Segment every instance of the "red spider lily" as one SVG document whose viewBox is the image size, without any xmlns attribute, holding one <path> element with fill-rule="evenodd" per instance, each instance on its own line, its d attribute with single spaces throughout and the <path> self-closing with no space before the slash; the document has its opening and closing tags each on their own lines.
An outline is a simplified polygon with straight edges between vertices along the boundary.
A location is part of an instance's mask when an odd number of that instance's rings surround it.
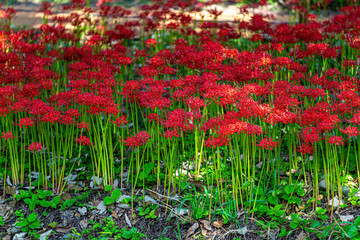
<svg viewBox="0 0 360 240">
<path fill-rule="evenodd" d="M 12 139 L 15 137 L 13 136 L 11 131 L 7 131 L 9 132 L 2 132 L 2 136 L 0 136 L 6 140 Z"/>
<path fill-rule="evenodd" d="M 217 137 L 210 136 L 205 142 L 205 146 L 209 148 L 214 148 L 221 146 L 229 145 L 229 141 L 230 141 L 228 137 L 226 136 L 221 135 Z"/>
<path fill-rule="evenodd" d="M 304 144 L 300 147 L 301 148 L 296 150 L 304 155 L 307 154 L 308 154 L 312 155 L 313 153 L 313 146 L 311 144 L 305 143 L 307 144 Z"/>
<path fill-rule="evenodd" d="M 89 123 L 85 123 L 84 121 L 82 122 L 77 123 L 77 127 L 81 129 L 88 129 L 86 130 L 90 131 L 89 126 L 90 128 L 90 124 Z"/>
<path fill-rule="evenodd" d="M 162 123 L 162 120 L 160 115 L 155 113 L 150 113 L 149 115 L 145 115 L 145 117 L 149 119 L 150 122 L 154 121 L 156 123 Z"/>
<path fill-rule="evenodd" d="M 320 140 L 319 135 L 319 133 L 317 129 L 313 127 L 308 127 L 310 128 L 305 128 L 303 129 L 303 133 L 301 134 L 303 137 L 304 142 L 307 144 L 313 144 L 314 142 L 318 142 Z"/>
<path fill-rule="evenodd" d="M 273 141 L 272 138 L 268 137 L 270 138 L 265 138 L 260 141 L 259 144 L 254 144 L 257 146 L 258 146 L 263 149 L 268 149 L 273 150 L 271 149 L 276 148 L 279 142 Z"/>
<path fill-rule="evenodd" d="M 43 147 L 41 143 L 39 142 L 33 142 L 28 146 L 28 150 L 29 150 L 33 153 L 34 151 L 39 152 L 43 149 Z"/>
<path fill-rule="evenodd" d="M 221 135 L 224 135 L 229 136 L 235 133 L 237 133 L 239 134 L 246 131 L 248 127 L 248 123 L 242 121 L 234 120 L 237 122 L 226 125 L 224 125 L 220 126 L 220 130 L 217 132 Z"/>
<path fill-rule="evenodd" d="M 147 39 L 145 42 L 146 45 L 149 49 L 150 47 L 151 46 L 155 47 L 157 43 L 155 39 Z"/>
<path fill-rule="evenodd" d="M 120 127 L 126 124 L 127 122 L 128 124 L 127 116 L 125 115 L 121 115 L 114 120 L 116 121 L 111 121 L 112 123 L 119 127 Z"/>
<path fill-rule="evenodd" d="M 151 136 L 145 131 L 140 131 L 139 133 L 132 137 L 129 137 L 125 140 L 124 141 L 128 147 L 133 147 L 134 150 L 135 148 L 135 147 L 144 145 Z"/>
<path fill-rule="evenodd" d="M 19 122 L 18 126 L 24 127 L 24 125 L 27 129 L 29 126 L 33 126 L 34 125 L 34 121 L 30 118 L 28 117 L 24 117 L 26 118 L 21 118 Z"/>
<path fill-rule="evenodd" d="M 167 128 L 178 129 L 182 131 L 191 131 L 194 127 L 194 125 L 188 121 L 185 111 L 182 109 L 175 109 L 174 111 L 170 112 L 168 117 L 164 122 L 164 126 Z"/>
<path fill-rule="evenodd" d="M 357 127 L 353 127 L 349 126 L 344 129 L 339 128 L 340 132 L 344 133 L 344 134 L 348 135 L 348 138 L 353 137 L 351 136 L 356 137 L 359 135 L 360 135 L 360 133 Z"/>
<path fill-rule="evenodd" d="M 256 135 L 260 135 L 264 133 L 262 130 L 262 127 L 261 126 L 253 125 L 248 125 L 246 131 L 245 129 L 246 134 L 253 136 Z"/>
<path fill-rule="evenodd" d="M 186 100 L 186 104 L 190 109 L 195 110 L 200 110 L 198 109 L 202 108 L 206 106 L 204 102 L 204 100 L 203 100 L 198 97 L 191 97 Z"/>
<path fill-rule="evenodd" d="M 340 136 L 332 136 L 327 140 L 327 144 L 328 143 L 332 145 L 334 144 L 339 145 L 344 145 L 343 138 Z"/>
<path fill-rule="evenodd" d="M 75 139 L 76 142 L 81 145 L 87 146 L 91 145 L 91 142 L 89 138 L 83 135 L 80 135 L 79 138 Z"/>
<path fill-rule="evenodd" d="M 217 8 L 213 8 L 215 9 L 211 9 L 207 11 L 212 15 L 213 15 L 213 18 L 216 19 L 224 12 L 220 10 L 217 9 Z"/>
<path fill-rule="evenodd" d="M 177 130 L 173 130 L 169 129 L 167 130 L 166 130 L 163 136 L 166 138 L 170 138 L 170 140 L 175 137 L 180 137 L 180 135 Z"/>
<path fill-rule="evenodd" d="M 51 3 L 45 2 L 43 2 L 41 8 L 38 10 L 44 13 L 44 15 L 50 15 L 52 14 L 51 7 L 52 7 Z"/>
</svg>

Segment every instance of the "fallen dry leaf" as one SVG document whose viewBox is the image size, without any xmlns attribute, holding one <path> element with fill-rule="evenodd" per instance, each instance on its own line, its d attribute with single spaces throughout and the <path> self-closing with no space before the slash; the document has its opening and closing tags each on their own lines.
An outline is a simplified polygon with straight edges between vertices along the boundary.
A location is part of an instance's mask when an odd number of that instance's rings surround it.
<svg viewBox="0 0 360 240">
<path fill-rule="evenodd" d="M 72 227 L 56 227 L 55 230 L 56 232 L 61 233 L 66 233 L 72 230 L 74 228 Z"/>
<path fill-rule="evenodd" d="M 71 200 L 69 199 L 71 199 L 71 195 L 68 193 L 63 193 L 60 197 L 61 201 Z"/>
<path fill-rule="evenodd" d="M 215 221 L 213 224 L 214 227 L 218 228 L 222 228 L 223 224 L 223 221 L 221 220 L 219 221 Z"/>
<path fill-rule="evenodd" d="M 132 225 L 126 213 L 125 215 L 125 221 L 128 225 L 131 229 L 132 227 Z"/>
<path fill-rule="evenodd" d="M 204 229 L 206 228 L 202 225 L 200 225 L 201 231 L 201 233 L 204 237 L 207 236 L 207 231 L 208 233 L 207 229 Z"/>
<path fill-rule="evenodd" d="M 195 223 L 188 229 L 185 239 L 187 239 L 192 235 L 196 232 L 195 231 L 199 228 L 199 223 L 197 222 Z"/>
<path fill-rule="evenodd" d="M 6 185 L 5 189 L 6 193 L 12 196 L 14 196 L 16 193 L 16 188 L 17 187 L 13 186 Z"/>
<path fill-rule="evenodd" d="M 297 236 L 296 240 L 305 240 L 307 237 L 306 233 L 303 231 Z"/>
<path fill-rule="evenodd" d="M 201 222 L 204 226 L 204 228 L 210 231 L 212 231 L 211 225 L 209 221 L 205 220 L 201 220 Z"/>
</svg>

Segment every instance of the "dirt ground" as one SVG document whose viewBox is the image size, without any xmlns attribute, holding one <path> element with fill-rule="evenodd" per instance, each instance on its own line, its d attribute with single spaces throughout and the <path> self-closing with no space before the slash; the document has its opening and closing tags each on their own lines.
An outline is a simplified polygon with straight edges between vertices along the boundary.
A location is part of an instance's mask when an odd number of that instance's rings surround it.
<svg viewBox="0 0 360 240">
<path fill-rule="evenodd" d="M 12 6 L 15 10 L 16 14 L 13 20 L 14 27 L 38 28 L 42 25 L 43 19 L 43 13 L 39 11 L 41 5 L 33 4 L 23 4 L 25 3 Z M 238 6 L 234 5 L 229 5 L 222 7 L 216 6 L 217 9 L 223 10 L 223 14 L 218 18 L 218 21 L 232 21 L 235 19 L 250 19 L 250 15 L 244 16 L 239 14 Z M 289 22 L 289 15 L 284 12 L 269 10 L 267 7 L 262 9 L 257 9 L 255 13 L 272 14 L 276 17 L 273 21 L 278 22 Z M 57 6 L 53 11 L 54 12 L 53 16 L 60 15 L 65 15 L 69 14 L 69 11 L 64 11 L 61 6 Z M 140 6 L 134 6 L 129 8 L 133 13 L 131 17 L 135 18 L 140 10 Z M 207 9 L 214 9 L 215 6 L 211 6 L 208 8 L 203 10 L 202 14 L 204 14 L 206 20 L 211 20 L 210 15 L 207 11 Z M 196 18 L 200 19 L 199 13 Z"/>
</svg>

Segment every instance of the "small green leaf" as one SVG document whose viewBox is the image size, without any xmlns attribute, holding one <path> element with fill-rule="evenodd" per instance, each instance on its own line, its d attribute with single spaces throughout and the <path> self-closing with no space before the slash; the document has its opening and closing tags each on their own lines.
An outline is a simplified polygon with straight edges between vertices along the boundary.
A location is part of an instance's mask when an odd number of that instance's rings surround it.
<svg viewBox="0 0 360 240">
<path fill-rule="evenodd" d="M 51 206 L 51 202 L 45 200 L 41 200 L 43 201 L 40 201 L 40 205 L 43 207 L 50 207 Z"/>
<path fill-rule="evenodd" d="M 57 226 L 57 222 L 52 222 L 48 224 L 49 227 L 54 228 Z"/>
<path fill-rule="evenodd" d="M 297 194 L 302 197 L 306 194 L 306 191 L 304 189 L 300 188 L 297 190 Z"/>
<path fill-rule="evenodd" d="M 19 227 L 23 227 L 28 225 L 28 223 L 25 219 L 25 221 L 23 221 L 16 223 L 16 226 Z"/>
<path fill-rule="evenodd" d="M 283 226 L 279 235 L 279 237 L 283 237 L 287 235 L 286 227 L 285 229 Z"/>
<path fill-rule="evenodd" d="M 56 205 L 60 203 L 60 196 L 55 196 L 52 201 L 52 204 L 55 205 L 56 208 Z"/>
<path fill-rule="evenodd" d="M 21 231 L 24 232 L 28 232 L 29 231 L 29 227 L 27 226 L 25 226 L 21 228 Z"/>
<path fill-rule="evenodd" d="M 327 226 L 323 231 L 322 235 L 323 237 L 327 237 L 332 229 L 332 226 Z"/>
<path fill-rule="evenodd" d="M 31 214 L 26 217 L 28 218 L 26 218 L 29 223 L 30 221 L 30 223 L 35 221 L 37 218 L 38 214 L 34 213 L 31 213 Z"/>
<path fill-rule="evenodd" d="M 321 224 L 319 221 L 316 220 L 312 222 L 311 227 L 312 228 L 316 228 L 322 225 Z"/>
<path fill-rule="evenodd" d="M 344 232 L 345 230 L 346 236 L 344 233 L 343 231 L 343 236 L 345 237 L 354 238 L 357 234 L 358 236 L 358 231 L 356 227 L 355 226 L 351 224 L 352 225 L 347 225 L 343 227 Z"/>
<path fill-rule="evenodd" d="M 34 229 L 40 227 L 40 222 L 38 221 L 36 221 L 32 223 L 28 226 L 32 229 Z"/>
<path fill-rule="evenodd" d="M 121 195 L 121 190 L 119 189 L 115 189 L 111 194 L 112 198 L 115 200 L 119 199 Z"/>
<path fill-rule="evenodd" d="M 115 200 L 111 197 L 110 196 L 106 196 L 104 199 L 104 203 L 105 205 L 109 205 L 113 203 L 114 203 Z"/>
<path fill-rule="evenodd" d="M 105 191 L 111 191 L 112 190 L 112 186 L 110 185 L 106 185 L 105 187 Z"/>
<path fill-rule="evenodd" d="M 360 226 L 360 216 L 359 216 L 354 220 L 354 224 L 357 228 L 358 227 Z"/>
<path fill-rule="evenodd" d="M 31 211 L 33 211 L 36 206 L 36 202 L 31 202 L 29 205 L 30 212 Z"/>
<path fill-rule="evenodd" d="M 299 226 L 298 225 L 297 223 L 293 221 L 293 222 L 290 223 L 290 227 L 293 229 L 295 229 Z"/>
</svg>

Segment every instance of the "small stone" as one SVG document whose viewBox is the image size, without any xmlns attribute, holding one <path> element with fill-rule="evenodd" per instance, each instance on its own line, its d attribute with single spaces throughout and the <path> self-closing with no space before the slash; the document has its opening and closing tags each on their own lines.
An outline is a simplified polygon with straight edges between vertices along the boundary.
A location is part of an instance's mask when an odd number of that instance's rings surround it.
<svg viewBox="0 0 360 240">
<path fill-rule="evenodd" d="M 80 222 L 80 226 L 83 228 L 81 229 L 86 229 L 89 223 L 88 221 L 84 219 L 85 220 L 81 220 Z"/>
<path fill-rule="evenodd" d="M 354 216 L 352 215 L 341 215 L 339 216 L 342 222 L 343 221 L 350 221 L 354 219 Z"/>
<path fill-rule="evenodd" d="M 307 238 L 307 234 L 303 231 L 301 231 L 297 238 L 297 240 L 305 240 Z"/>
<path fill-rule="evenodd" d="M 101 215 L 105 213 L 106 213 L 106 207 L 104 203 L 104 201 L 101 201 L 96 208 L 97 209 L 100 211 L 98 213 Z"/>
<path fill-rule="evenodd" d="M 181 176 L 185 176 L 187 174 L 187 170 L 179 169 L 176 170 L 174 175 L 177 177 Z"/>
<path fill-rule="evenodd" d="M 100 185 L 102 183 L 103 179 L 104 178 L 99 178 L 96 176 L 92 176 L 90 184 L 91 189 L 92 187 L 93 189 L 95 185 Z"/>
<path fill-rule="evenodd" d="M 245 235 L 246 234 L 248 230 L 246 226 L 242 228 L 237 231 L 239 234 Z"/>
<path fill-rule="evenodd" d="M 13 234 L 17 233 L 21 231 L 21 227 L 14 227 L 7 229 L 7 231 L 9 234 Z"/>
<path fill-rule="evenodd" d="M 172 217 L 184 215 L 188 213 L 188 209 L 182 208 L 176 208 L 175 211 L 171 212 L 170 217 Z"/>
<path fill-rule="evenodd" d="M 79 213 L 83 216 L 86 215 L 87 211 L 87 208 L 85 207 L 81 207 L 83 208 L 78 208 Z"/>
<path fill-rule="evenodd" d="M 325 189 L 327 189 L 326 184 L 326 183 L 325 179 L 324 179 L 320 181 L 319 184 L 319 188 L 327 190 Z M 331 190 L 331 185 L 329 182 L 329 190 Z"/>
<path fill-rule="evenodd" d="M 119 182 L 119 181 L 117 178 L 113 183 L 113 187 L 116 188 L 118 188 Z"/>
<path fill-rule="evenodd" d="M 28 232 L 23 232 L 21 233 L 15 234 L 13 238 L 13 240 L 24 240 L 27 233 Z"/>
<path fill-rule="evenodd" d="M 187 170 L 194 170 L 195 168 L 195 163 L 192 163 L 188 161 L 189 162 L 187 162 L 183 165 L 183 169 L 185 170 L 189 169 Z"/>
<path fill-rule="evenodd" d="M 0 204 L 0 216 L 4 222 L 6 222 L 10 221 L 13 217 L 13 212 L 14 212 L 13 208 L 5 204 Z"/>
<path fill-rule="evenodd" d="M 77 178 L 77 174 L 69 174 L 69 176 L 68 177 L 64 177 L 64 181 L 68 180 L 67 181 L 67 184 L 76 184 L 75 179 Z"/>
<path fill-rule="evenodd" d="M 158 204 L 158 202 L 154 199 L 149 196 L 146 195 L 145 198 L 145 202 L 148 203 L 149 203 L 149 202 L 154 204 Z"/>
<path fill-rule="evenodd" d="M 52 230 L 49 230 L 44 233 L 40 235 L 40 240 L 46 240 L 49 235 L 51 234 Z"/>
<path fill-rule="evenodd" d="M 127 195 L 121 195 L 119 199 L 118 198 L 117 202 L 120 203 L 125 199 L 131 199 L 131 196 Z"/>
<path fill-rule="evenodd" d="M 6 181 L 7 185 L 12 186 L 13 186 L 10 179 L 10 177 L 8 174 Z"/>
<path fill-rule="evenodd" d="M 131 209 L 129 205 L 124 203 L 120 203 L 118 206 L 123 209 Z"/>
<path fill-rule="evenodd" d="M 341 199 L 340 201 L 339 199 L 336 195 L 333 199 L 328 202 L 328 206 L 338 207 L 340 205 L 344 204 L 344 201 Z"/>
<path fill-rule="evenodd" d="M 349 197 L 350 189 L 346 186 L 345 185 L 342 189 L 342 194 L 343 192 L 344 196 Z"/>
<path fill-rule="evenodd" d="M 1 239 L 3 240 L 11 240 L 11 236 L 10 235 L 6 235 L 6 236 Z"/>
<path fill-rule="evenodd" d="M 169 200 L 172 201 L 180 201 L 180 197 L 176 194 L 176 195 L 169 197 Z"/>
<path fill-rule="evenodd" d="M 132 225 L 126 213 L 125 215 L 125 221 L 128 225 L 131 229 L 132 227 Z"/>
</svg>

